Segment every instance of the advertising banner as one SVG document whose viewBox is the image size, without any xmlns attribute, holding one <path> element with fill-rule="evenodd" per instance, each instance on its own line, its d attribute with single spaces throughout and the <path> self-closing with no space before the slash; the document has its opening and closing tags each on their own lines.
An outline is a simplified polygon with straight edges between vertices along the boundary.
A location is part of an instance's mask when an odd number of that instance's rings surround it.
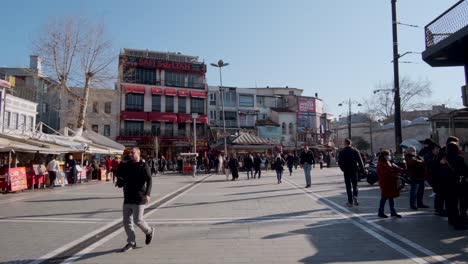
<svg viewBox="0 0 468 264">
<path fill-rule="evenodd" d="M 315 113 L 316 111 L 316 105 L 315 98 L 311 98 L 299 97 L 298 100 L 298 112 L 309 113 Z"/>
<path fill-rule="evenodd" d="M 24 167 L 19 167 L 17 168 L 10 168 L 9 170 L 10 184 L 10 189 L 12 192 L 19 191 L 27 189 L 27 185 L 26 168 Z"/>
</svg>

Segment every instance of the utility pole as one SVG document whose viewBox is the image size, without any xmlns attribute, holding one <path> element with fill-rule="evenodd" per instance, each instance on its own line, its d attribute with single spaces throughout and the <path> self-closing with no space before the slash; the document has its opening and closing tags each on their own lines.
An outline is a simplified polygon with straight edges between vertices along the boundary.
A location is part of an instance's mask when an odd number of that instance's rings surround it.
<svg viewBox="0 0 468 264">
<path fill-rule="evenodd" d="M 396 154 L 401 154 L 402 152 L 400 145 L 402 141 L 401 115 L 401 100 L 400 96 L 399 75 L 399 67 L 398 62 L 399 58 L 398 49 L 397 26 L 397 21 L 396 4 L 397 0 L 391 0 L 392 12 L 392 24 L 393 46 L 393 57 L 394 79 L 394 97 L 395 111 L 394 115 L 395 135 L 395 150 Z"/>
</svg>

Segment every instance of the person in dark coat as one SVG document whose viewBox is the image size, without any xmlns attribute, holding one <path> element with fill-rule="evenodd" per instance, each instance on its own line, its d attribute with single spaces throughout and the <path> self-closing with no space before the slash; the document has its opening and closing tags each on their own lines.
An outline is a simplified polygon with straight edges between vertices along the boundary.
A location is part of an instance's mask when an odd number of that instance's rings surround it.
<svg viewBox="0 0 468 264">
<path fill-rule="evenodd" d="M 357 206 L 359 205 L 357 197 L 358 197 L 358 187 L 357 189 L 358 174 L 359 172 L 364 173 L 365 171 L 362 159 L 360 153 L 356 149 L 351 146 L 352 143 L 350 139 L 344 139 L 345 148 L 339 153 L 338 163 L 340 168 L 344 173 L 344 177 L 348 199 L 347 206 Z M 350 190 L 352 186 L 352 191 Z"/>
<path fill-rule="evenodd" d="M 261 159 L 260 154 L 256 154 L 256 157 L 254 159 L 254 170 L 255 170 L 254 174 L 254 178 L 256 178 L 258 172 L 258 179 L 260 179 L 261 175 L 261 163 L 262 163 Z"/>
<path fill-rule="evenodd" d="M 384 207 L 388 199 L 392 218 L 393 217 L 401 218 L 401 215 L 398 214 L 395 209 L 394 198 L 399 197 L 400 191 L 398 185 L 398 181 L 399 179 L 397 175 L 398 172 L 403 172 L 404 170 L 398 167 L 393 167 L 389 160 L 391 160 L 390 151 L 385 150 L 380 153 L 378 160 L 377 172 L 379 179 L 379 183 L 381 191 L 381 198 L 379 207 L 378 216 L 382 218 L 388 218 L 388 216 L 384 214 Z"/>
<path fill-rule="evenodd" d="M 276 170 L 278 184 L 282 183 L 282 176 L 284 169 L 284 167 L 283 167 L 286 162 L 282 156 L 278 153 L 275 159 L 275 172 Z"/>
<path fill-rule="evenodd" d="M 303 151 L 300 156 L 300 163 L 302 166 L 303 167 L 305 176 L 306 184 L 305 188 L 310 188 L 311 186 L 311 175 L 312 165 L 315 164 L 313 152 L 309 150 L 308 146 L 305 146 Z"/>
<path fill-rule="evenodd" d="M 232 176 L 232 181 L 234 181 L 238 179 L 239 177 L 239 175 L 238 171 L 239 163 L 237 159 L 233 154 L 229 160 L 228 165 L 228 166 L 231 172 Z"/>
<path fill-rule="evenodd" d="M 444 178 L 444 183 L 443 188 L 445 189 L 446 199 L 447 199 L 446 204 L 449 224 L 453 226 L 457 230 L 466 230 L 466 209 L 464 203 L 463 198 L 467 190 L 463 190 L 466 186 L 466 181 L 468 177 L 468 167 L 464 161 L 464 159 L 460 154 L 460 148 L 456 142 L 451 142 L 447 144 L 447 155 L 441 159 L 441 172 Z"/>
<path fill-rule="evenodd" d="M 291 153 L 287 155 L 286 161 L 288 169 L 290 173 L 290 176 L 292 176 L 292 173 L 295 160 L 293 155 Z"/>
<path fill-rule="evenodd" d="M 249 154 L 247 154 L 244 159 L 243 162 L 244 168 L 247 174 L 247 179 L 253 178 L 253 170 L 254 164 L 253 157 Z"/>
<path fill-rule="evenodd" d="M 411 181 L 410 198 L 410 209 L 416 210 L 419 208 L 428 208 L 428 206 L 423 204 L 424 191 L 425 187 L 426 171 L 424 160 L 420 156 L 416 155 L 416 148 L 413 146 L 409 146 L 404 157 L 406 163 L 408 175 Z"/>
<path fill-rule="evenodd" d="M 430 151 L 424 156 L 424 160 L 426 165 L 426 170 L 428 174 L 428 181 L 432 188 L 435 194 L 434 199 L 434 213 L 439 216 L 446 217 L 447 215 L 445 207 L 445 203 L 446 199 L 443 190 L 443 179 L 440 173 L 440 147 L 437 145 L 432 145 Z"/>
</svg>

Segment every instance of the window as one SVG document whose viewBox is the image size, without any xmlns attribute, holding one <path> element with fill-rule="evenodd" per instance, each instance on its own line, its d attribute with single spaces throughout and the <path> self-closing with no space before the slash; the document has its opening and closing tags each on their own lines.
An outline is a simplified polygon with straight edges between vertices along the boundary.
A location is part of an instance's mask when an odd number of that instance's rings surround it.
<svg viewBox="0 0 468 264">
<path fill-rule="evenodd" d="M 176 136 L 186 136 L 186 123 L 179 123 L 178 126 L 178 135 Z"/>
<path fill-rule="evenodd" d="M 287 134 L 287 130 L 286 125 L 283 121 L 282 126 L 282 133 L 283 135 Z"/>
<path fill-rule="evenodd" d="M 254 105 L 254 96 L 252 95 L 239 95 L 239 106 L 244 107 L 253 107 Z"/>
<path fill-rule="evenodd" d="M 136 94 L 130 93 L 126 95 L 126 110 L 129 111 L 143 111 L 144 107 L 144 95 L 142 94 Z"/>
<path fill-rule="evenodd" d="M 26 117 L 25 115 L 21 115 L 20 118 L 19 125 L 19 129 L 24 130 L 26 129 L 27 122 L 26 121 Z"/>
<path fill-rule="evenodd" d="M 184 87 L 185 85 L 185 74 L 183 73 L 175 72 L 165 71 L 165 82 L 166 86 L 171 86 Z"/>
<path fill-rule="evenodd" d="M 289 123 L 289 134 L 293 135 L 294 133 L 295 135 L 294 131 L 294 127 L 293 123 Z"/>
<path fill-rule="evenodd" d="M 165 104 L 166 102 L 165 108 L 165 112 L 172 112 L 170 113 L 174 112 L 174 97 L 170 96 L 165 96 Z"/>
<path fill-rule="evenodd" d="M 216 111 L 210 111 L 210 120 L 214 120 L 212 121 L 216 120 Z"/>
<path fill-rule="evenodd" d="M 186 113 L 186 98 L 184 97 L 178 97 L 178 113 Z"/>
<path fill-rule="evenodd" d="M 91 130 L 92 128 L 92 131 L 96 132 L 97 133 L 98 133 L 99 127 L 98 125 L 94 124 L 93 123 Z"/>
<path fill-rule="evenodd" d="M 210 105 L 216 106 L 217 105 L 216 100 L 216 93 L 210 93 L 209 99 L 210 97 Z"/>
<path fill-rule="evenodd" d="M 135 83 L 146 84 L 154 85 L 159 83 L 157 80 L 157 74 L 156 70 L 147 69 L 143 68 L 128 68 L 124 70 L 124 76 L 123 78 L 125 82 Z"/>
<path fill-rule="evenodd" d="M 224 95 L 224 103 L 226 107 L 235 107 L 237 103 L 236 96 L 236 91 L 234 90 L 225 90 Z"/>
<path fill-rule="evenodd" d="M 110 128 L 111 130 L 110 125 L 104 125 L 104 131 L 103 135 L 109 137 L 110 135 Z"/>
<path fill-rule="evenodd" d="M 104 108 L 104 112 L 107 114 L 111 114 L 111 110 L 112 102 L 105 102 Z"/>
<path fill-rule="evenodd" d="M 188 74 L 188 87 L 195 88 L 204 88 L 204 84 L 202 80 L 203 80 L 203 76 L 198 74 Z"/>
<path fill-rule="evenodd" d="M 8 111 L 6 111 L 4 115 L 4 127 L 10 127 L 11 115 L 12 114 Z"/>
<path fill-rule="evenodd" d="M 152 122 L 151 127 L 151 131 L 152 135 L 160 135 L 160 133 L 161 123 L 159 122 Z"/>
<path fill-rule="evenodd" d="M 32 117 L 29 117 L 29 124 L 32 130 L 34 130 L 35 129 L 34 124 L 35 126 L 34 121 L 34 117 L 30 116 Z"/>
<path fill-rule="evenodd" d="M 93 101 L 92 109 L 93 114 L 94 113 L 98 113 L 98 102 L 96 101 L 94 103 Z"/>
<path fill-rule="evenodd" d="M 159 95 L 152 95 L 152 111 L 155 112 L 161 112 L 161 96 Z"/>
<path fill-rule="evenodd" d="M 141 134 L 142 131 L 143 133 L 144 122 L 142 121 L 125 121 L 124 125 L 125 129 L 125 133 L 127 136 L 131 136 L 133 135 L 137 136 Z"/>
<path fill-rule="evenodd" d="M 204 110 L 205 102 L 204 104 L 204 99 L 200 98 L 191 98 L 191 113 L 194 113 L 205 114 Z"/>
<path fill-rule="evenodd" d="M 264 97 L 260 96 L 257 96 L 257 105 L 259 106 L 263 106 L 264 104 Z"/>
<path fill-rule="evenodd" d="M 165 123 L 165 131 L 164 135 L 169 136 L 173 136 L 174 130 L 174 124 L 172 123 Z"/>
<path fill-rule="evenodd" d="M 12 113 L 11 123 L 10 128 L 17 129 L 18 127 L 18 113 Z"/>
<path fill-rule="evenodd" d="M 47 113 L 49 110 L 49 105 L 46 103 L 42 103 L 42 110 L 41 108 L 42 112 L 43 113 Z"/>
<path fill-rule="evenodd" d="M 75 104 L 74 105 L 74 100 L 68 100 L 68 108 L 73 108 Z"/>
<path fill-rule="evenodd" d="M 226 116 L 225 120 L 228 121 L 237 121 L 237 112 L 227 111 L 225 111 Z M 221 111 L 220 113 L 221 119 L 223 114 Z"/>
</svg>

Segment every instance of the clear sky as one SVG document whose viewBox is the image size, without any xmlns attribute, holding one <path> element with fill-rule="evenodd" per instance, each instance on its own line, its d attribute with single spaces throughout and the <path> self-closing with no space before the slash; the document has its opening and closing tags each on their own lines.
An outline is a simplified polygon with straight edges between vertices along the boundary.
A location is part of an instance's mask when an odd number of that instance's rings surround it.
<svg viewBox="0 0 468 264">
<path fill-rule="evenodd" d="M 222 59 L 231 64 L 223 69 L 223 84 L 227 86 L 247 87 L 286 86 L 304 89 L 304 95 L 313 95 L 317 92 L 331 113 L 337 115 L 346 113 L 346 109 L 336 106 L 342 101 L 349 98 L 360 101 L 371 96 L 376 85 L 393 81 L 391 19 L 391 0 L 385 0 L 234 0 L 163 0 L 111 0 L 47 0 L 35 1 L 17 0 L 2 2 L 2 35 L 0 43 L 0 66 L 28 66 L 32 40 L 38 36 L 40 29 L 49 19 L 66 16 L 77 16 L 106 25 L 116 53 L 122 48 L 131 48 L 178 52 L 198 56 L 208 64 Z M 399 50 L 401 54 L 407 51 L 421 52 L 425 48 L 423 27 L 454 4 L 458 0 L 399 0 L 397 4 L 399 22 L 422 26 L 418 28 L 399 26 Z M 401 60 L 416 62 L 409 64 L 400 64 L 400 74 L 416 79 L 427 79 L 432 82 L 433 95 L 430 101 L 436 103 L 448 102 L 461 107 L 460 86 L 464 84 L 463 68 L 432 68 L 422 61 L 421 56 L 409 54 Z M 218 69 L 208 66 L 207 79 L 209 85 L 219 85 Z"/>
</svg>

